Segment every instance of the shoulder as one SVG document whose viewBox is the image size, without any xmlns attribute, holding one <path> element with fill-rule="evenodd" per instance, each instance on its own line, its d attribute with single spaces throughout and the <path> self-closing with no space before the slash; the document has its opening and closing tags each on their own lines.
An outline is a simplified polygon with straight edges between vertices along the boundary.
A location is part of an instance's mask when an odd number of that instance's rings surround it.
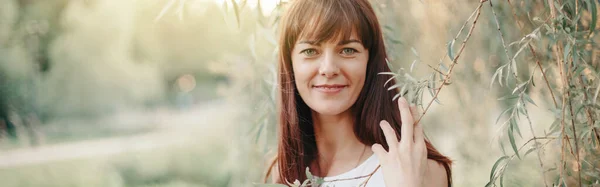
<svg viewBox="0 0 600 187">
<path fill-rule="evenodd" d="M 276 156 L 272 159 L 271 159 L 269 164 L 268 165 L 266 174 L 263 182 L 265 183 L 269 182 L 269 178 L 271 178 L 270 183 L 276 183 L 280 181 L 279 169 L 278 167 L 277 160 L 278 160 Z"/>
<path fill-rule="evenodd" d="M 428 158 L 427 163 L 427 170 L 426 168 L 424 179 L 425 179 L 424 183 L 424 187 L 447 187 L 448 185 L 448 181 L 445 167 L 441 164 L 434 160 Z"/>
<path fill-rule="evenodd" d="M 279 169 L 278 169 L 277 165 L 274 165 L 274 167 L 272 167 L 271 172 L 271 183 L 278 183 L 276 182 L 280 181 Z"/>
</svg>

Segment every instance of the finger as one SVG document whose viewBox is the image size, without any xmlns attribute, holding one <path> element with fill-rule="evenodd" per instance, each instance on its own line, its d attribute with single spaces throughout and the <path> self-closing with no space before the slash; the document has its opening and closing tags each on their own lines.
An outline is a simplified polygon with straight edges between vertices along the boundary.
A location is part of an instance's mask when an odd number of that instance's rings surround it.
<svg viewBox="0 0 600 187">
<path fill-rule="evenodd" d="M 391 151 L 395 151 L 398 146 L 398 140 L 396 134 L 396 133 L 389 123 L 385 120 L 383 120 L 380 122 L 380 126 L 383 132 L 386 139 L 388 145 L 390 153 Z"/>
<path fill-rule="evenodd" d="M 418 120 L 420 115 L 420 111 L 419 110 L 416 106 L 417 105 L 411 104 L 410 106 L 410 110 L 414 121 L 416 122 L 416 120 Z"/>
<path fill-rule="evenodd" d="M 419 144 L 419 146 L 423 145 L 425 144 L 424 139 L 424 134 L 423 129 L 421 124 L 417 124 L 414 128 L 414 140 L 415 144 Z"/>
<path fill-rule="evenodd" d="M 374 153 L 378 158 L 380 162 L 382 162 L 386 159 L 384 159 L 386 154 L 387 154 L 387 153 L 381 144 L 376 144 L 378 143 L 374 144 L 373 144 L 371 148 Z"/>
<path fill-rule="evenodd" d="M 413 138 L 414 124 L 411 112 L 410 111 L 408 104 L 404 97 L 400 97 L 398 100 L 398 106 L 400 111 L 402 124 L 401 129 L 402 140 L 399 144 L 408 144 L 413 142 Z"/>
<path fill-rule="evenodd" d="M 418 144 L 424 143 L 424 132 L 422 126 L 420 122 L 419 121 L 416 125 L 415 123 L 414 136 L 414 142 Z M 420 109 L 417 108 L 416 105 L 411 105 L 410 108 L 411 112 L 413 115 L 413 120 L 417 120 L 420 118 L 418 117 L 420 114 Z"/>
</svg>

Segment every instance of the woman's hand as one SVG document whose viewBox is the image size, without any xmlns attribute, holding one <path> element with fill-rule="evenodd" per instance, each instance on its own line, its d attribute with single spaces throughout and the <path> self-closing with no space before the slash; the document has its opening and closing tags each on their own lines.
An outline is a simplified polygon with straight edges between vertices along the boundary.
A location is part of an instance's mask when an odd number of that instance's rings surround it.
<svg viewBox="0 0 600 187">
<path fill-rule="evenodd" d="M 400 110 L 402 125 L 401 130 L 402 140 L 398 141 L 396 133 L 387 121 L 383 120 L 379 123 L 386 137 L 386 141 L 389 146 L 389 152 L 384 149 L 381 144 L 373 144 L 372 149 L 380 161 L 386 187 L 421 187 L 423 184 L 423 180 L 427 166 L 427 150 L 425 144 L 422 126 L 420 124 L 414 125 L 414 120 L 419 118 L 415 107 L 410 107 L 407 101 L 402 97 L 398 99 L 398 106 Z"/>
</svg>

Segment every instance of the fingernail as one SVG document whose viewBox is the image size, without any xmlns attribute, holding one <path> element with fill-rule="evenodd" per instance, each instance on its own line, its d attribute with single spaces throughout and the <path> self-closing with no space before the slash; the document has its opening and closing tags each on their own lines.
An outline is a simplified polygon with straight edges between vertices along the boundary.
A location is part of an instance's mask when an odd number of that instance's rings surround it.
<svg viewBox="0 0 600 187">
<path fill-rule="evenodd" d="M 404 97 L 400 97 L 399 100 L 400 103 L 406 103 L 406 99 Z"/>
</svg>

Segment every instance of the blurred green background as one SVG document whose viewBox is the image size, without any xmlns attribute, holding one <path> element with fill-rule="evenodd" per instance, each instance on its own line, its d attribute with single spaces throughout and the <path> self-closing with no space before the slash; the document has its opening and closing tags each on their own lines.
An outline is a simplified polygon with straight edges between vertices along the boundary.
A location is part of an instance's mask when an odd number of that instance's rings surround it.
<svg viewBox="0 0 600 187">
<path fill-rule="evenodd" d="M 262 181 L 266 164 L 275 153 L 275 56 L 278 17 L 284 8 L 275 0 L 0 0 L 0 138 L 0 186 L 7 187 L 47 186 L 52 187 L 81 186 L 115 187 L 120 186 L 144 187 L 155 186 L 181 187 L 194 186 L 251 186 Z M 441 104 L 435 103 L 423 120 L 427 136 L 439 150 L 454 160 L 453 177 L 455 186 L 483 186 L 488 182 L 490 169 L 502 152 L 497 140 L 505 137 L 494 122 L 507 103 L 495 99 L 507 92 L 490 86 L 491 76 L 504 59 L 504 50 L 489 6 L 484 6 L 478 25 L 455 70 L 453 84 L 440 93 Z M 463 0 L 434 1 L 430 0 L 372 0 L 373 4 L 383 25 L 390 59 L 395 68 L 409 68 L 414 60 L 420 61 L 412 73 L 417 78 L 432 72 L 426 65 L 435 66 L 446 54 L 448 44 L 479 2 Z M 503 183 L 508 186 L 536 186 L 541 184 L 541 177 L 534 157 L 528 157 L 512 165 Z M 530 95 L 540 106 L 529 111 L 538 133 L 554 121 L 553 113 L 546 110 L 551 105 L 542 86 Z M 523 34 L 516 28 L 507 5 L 499 4 L 496 8 L 504 35 L 510 42 L 518 41 Z M 514 1 L 521 16 L 529 16 L 521 12 L 541 13 L 544 9 L 521 1 Z M 522 128 L 523 137 L 519 142 L 531 136 L 528 128 Z M 520 67 L 529 68 L 531 64 L 523 63 Z M 549 160 L 556 155 L 547 154 Z"/>
</svg>

